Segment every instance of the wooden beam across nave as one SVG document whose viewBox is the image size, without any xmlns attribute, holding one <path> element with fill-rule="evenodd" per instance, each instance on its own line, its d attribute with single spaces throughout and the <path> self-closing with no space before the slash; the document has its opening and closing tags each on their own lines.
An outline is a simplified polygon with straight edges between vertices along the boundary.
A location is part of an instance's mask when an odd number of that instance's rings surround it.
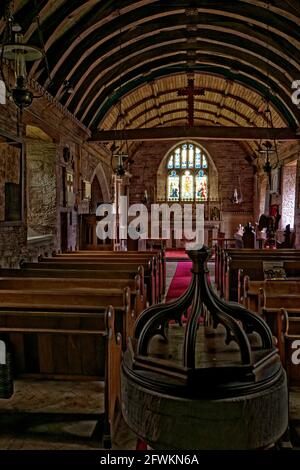
<svg viewBox="0 0 300 470">
<path fill-rule="evenodd" d="M 239 141 L 256 140 L 264 139 L 269 140 L 287 141 L 300 140 L 300 134 L 291 128 L 277 128 L 269 129 L 265 128 L 239 127 L 203 126 L 205 127 L 171 127 L 149 128 L 119 130 L 115 130 L 104 131 L 98 130 L 94 132 L 89 140 L 91 142 L 106 142 L 118 140 L 136 141 L 159 140 L 173 140 L 193 138 L 205 140 L 235 140 Z"/>
</svg>

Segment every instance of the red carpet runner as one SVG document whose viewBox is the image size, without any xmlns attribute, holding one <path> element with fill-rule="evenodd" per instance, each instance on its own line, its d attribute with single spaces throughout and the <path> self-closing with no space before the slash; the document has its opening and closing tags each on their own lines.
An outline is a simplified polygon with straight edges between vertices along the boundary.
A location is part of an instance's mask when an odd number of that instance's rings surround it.
<svg viewBox="0 0 300 470">
<path fill-rule="evenodd" d="M 171 282 L 166 298 L 166 302 L 173 300 L 179 297 L 185 292 L 189 285 L 191 280 L 192 274 L 191 275 L 192 262 L 188 261 L 179 261 L 177 265 L 175 274 Z"/>
<path fill-rule="evenodd" d="M 174 260 L 179 259 L 177 260 L 185 259 L 189 260 L 189 258 L 185 250 L 166 250 L 165 257 L 170 260 Z"/>
</svg>

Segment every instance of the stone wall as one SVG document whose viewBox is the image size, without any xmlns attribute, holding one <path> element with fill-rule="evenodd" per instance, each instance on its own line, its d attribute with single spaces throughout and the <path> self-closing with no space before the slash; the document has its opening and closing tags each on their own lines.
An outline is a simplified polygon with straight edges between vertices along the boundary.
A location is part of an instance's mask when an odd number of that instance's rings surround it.
<svg viewBox="0 0 300 470">
<path fill-rule="evenodd" d="M 300 248 L 300 160 L 298 160 L 297 163 L 296 183 L 296 187 L 295 208 L 295 216 L 294 229 L 296 233 L 296 241 L 295 239 L 296 248 Z"/>
<path fill-rule="evenodd" d="M 0 221 L 0 265 L 3 267 L 13 267 L 17 265 L 26 245 L 27 232 L 26 223 L 26 203 L 23 208 L 23 217 L 21 221 L 17 222 L 6 222 Z M 17 136 L 21 129 L 17 124 L 17 112 L 16 108 L 12 103 L 8 102 L 6 106 L 0 105 L 0 136 L 3 135 L 7 136 L 11 140 L 20 140 Z M 3 198 L 3 192 L 2 195 L 2 204 L 4 203 Z M 3 168 L 1 165 L 1 170 L 3 173 Z M 15 171 L 12 167 L 10 171 Z"/>
<path fill-rule="evenodd" d="M 213 161 L 212 170 L 216 172 L 213 183 L 217 188 L 214 187 L 213 194 L 218 196 L 222 201 L 222 205 L 224 217 L 222 228 L 228 237 L 232 236 L 238 223 L 246 223 L 253 220 L 254 200 L 256 196 L 256 190 L 254 183 L 254 169 L 246 160 L 247 155 L 243 147 L 236 142 L 221 142 L 201 141 L 200 145 L 205 148 Z M 142 202 L 145 190 L 146 189 L 152 203 L 155 199 L 157 192 L 157 175 L 161 170 L 160 166 L 163 159 L 174 145 L 174 141 L 154 143 L 145 141 L 136 151 L 133 157 L 134 163 L 131 167 L 132 178 L 130 180 L 130 203 Z M 239 191 L 239 176 L 243 195 L 243 203 L 238 206 L 230 202 L 235 186 Z M 161 188 L 161 192 L 165 194 L 165 188 Z"/>
<path fill-rule="evenodd" d="M 201 141 L 201 145 L 207 150 L 213 161 L 217 171 L 219 183 L 218 193 L 223 202 L 223 211 L 230 211 L 236 210 L 236 206 L 231 203 L 230 199 L 233 193 L 234 188 L 239 186 L 239 182 L 238 177 L 240 177 L 244 200 L 240 210 L 253 213 L 254 176 L 254 172 L 251 166 L 245 159 L 247 155 L 244 149 L 237 142 L 205 142 Z M 134 163 L 131 167 L 131 172 L 133 175 L 130 182 L 131 187 L 130 196 L 132 202 L 141 202 L 145 188 L 150 195 L 156 189 L 157 181 L 157 173 L 162 160 L 173 146 L 175 142 L 161 142 L 153 144 L 152 142 L 145 142 L 136 152 L 134 156 Z"/>
<path fill-rule="evenodd" d="M 3 222 L 4 201 L 3 201 L 3 187 L 0 191 L 0 265 L 4 267 L 17 267 L 21 259 L 36 260 L 41 253 L 51 255 L 53 250 L 61 250 L 61 213 L 66 213 L 68 222 L 67 231 L 67 249 L 75 250 L 79 245 L 79 223 L 78 208 L 81 198 L 81 180 L 87 180 L 91 182 L 96 174 L 103 193 L 103 197 L 110 198 L 110 169 L 108 153 L 103 146 L 84 143 L 89 137 L 88 132 L 59 105 L 46 96 L 34 101 L 29 111 L 25 111 L 23 117 L 23 125 L 17 122 L 17 109 L 10 101 L 5 105 L 0 105 L 0 134 L 5 136 L 12 140 L 26 141 L 25 163 L 23 168 L 24 186 L 23 203 L 24 201 L 23 219 L 17 222 Z M 74 182 L 73 187 L 73 196 L 67 205 L 63 205 L 63 167 L 73 171 Z M 0 186 L 4 184 L 4 178 L 8 181 L 12 180 L 12 173 L 17 171 L 17 166 L 12 164 L 6 153 L 5 164 L 0 161 Z M 67 145 L 70 149 L 72 161 L 66 162 L 63 157 L 63 150 Z M 51 234 L 50 238 L 44 234 Z M 28 163 L 28 171 L 25 164 Z M 27 129 L 31 131 L 26 134 Z"/>
<path fill-rule="evenodd" d="M 282 229 L 285 229 L 286 225 L 290 224 L 292 230 L 294 228 L 295 208 L 296 183 L 297 169 L 297 161 L 293 165 L 285 165 L 282 170 L 282 214 L 281 225 Z"/>
<path fill-rule="evenodd" d="M 279 184 L 278 192 L 273 192 L 270 196 L 269 191 L 266 190 L 267 186 L 267 177 L 262 168 L 262 163 L 260 163 L 260 170 L 258 174 L 258 188 L 260 213 L 263 213 L 263 209 L 268 208 L 268 198 L 270 197 L 270 205 L 279 205 L 279 211 L 281 218 L 277 235 L 279 241 L 284 241 L 283 233 L 286 225 L 291 222 L 294 213 L 294 229 L 296 233 L 296 248 L 300 248 L 300 187 L 300 173 L 299 146 L 297 142 L 284 142 L 278 146 L 279 150 L 278 154 L 281 171 L 279 171 Z M 270 159 L 273 166 L 276 162 L 276 158 Z"/>
<path fill-rule="evenodd" d="M 0 149 L 0 221 L 3 222 L 6 220 L 5 210 L 7 201 L 6 202 L 5 188 L 7 183 L 11 183 L 14 185 L 18 185 L 21 191 L 21 173 L 22 169 L 21 152 L 21 148 L 18 146 L 11 145 L 1 142 Z M 15 214 L 17 220 L 21 220 L 22 215 L 21 210 L 17 210 Z"/>
<path fill-rule="evenodd" d="M 26 145 L 27 179 L 27 223 L 32 235 L 57 234 L 57 216 L 56 209 L 57 205 L 56 194 L 56 170 L 57 148 L 55 144 L 36 140 L 27 140 Z"/>
<path fill-rule="evenodd" d="M 2 268 L 13 267 L 17 267 L 26 249 L 27 235 L 26 229 L 23 224 L 18 225 L 16 224 L 12 225 L 7 226 L 1 226 L 0 231 L 0 264 Z"/>
</svg>

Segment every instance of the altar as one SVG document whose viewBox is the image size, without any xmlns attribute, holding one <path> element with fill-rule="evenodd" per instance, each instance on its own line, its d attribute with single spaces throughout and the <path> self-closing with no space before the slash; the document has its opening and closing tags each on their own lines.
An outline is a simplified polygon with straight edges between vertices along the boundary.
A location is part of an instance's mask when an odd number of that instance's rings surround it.
<svg viewBox="0 0 300 470">
<path fill-rule="evenodd" d="M 222 210 L 214 201 L 208 201 L 204 204 L 198 204 L 198 209 L 194 203 L 190 205 L 190 211 L 186 208 L 187 204 L 181 205 L 177 204 L 177 213 L 175 208 L 168 204 L 168 206 L 163 216 L 162 203 L 152 205 L 142 214 L 129 215 L 124 219 L 118 214 L 114 218 L 115 228 L 113 232 L 116 238 L 112 239 L 107 238 L 104 240 L 98 238 L 96 233 L 97 225 L 103 217 L 97 216 L 96 214 L 82 215 L 80 221 L 80 237 L 81 241 L 80 245 L 81 249 L 109 249 L 109 245 L 114 250 L 137 250 L 142 251 L 159 246 L 168 249 L 189 249 L 191 243 L 196 242 L 196 232 L 200 234 L 197 238 L 198 243 L 212 248 L 214 238 L 216 240 L 221 229 Z M 134 237 L 132 237 L 129 229 L 130 225 L 135 227 L 134 232 Z M 127 236 L 124 236 L 125 231 Z"/>
<path fill-rule="evenodd" d="M 197 216 L 196 211 L 197 211 L 196 206 L 202 205 L 203 211 L 202 213 L 204 220 L 201 228 L 204 232 L 204 245 L 212 248 L 213 240 L 218 238 L 218 235 L 221 230 L 222 212 L 222 201 L 218 199 L 210 199 L 202 203 L 196 204 L 192 202 L 190 204 L 186 203 L 180 203 L 182 214 L 184 213 L 184 207 L 190 205 L 192 210 L 192 222 L 193 230 L 195 230 L 197 226 L 196 220 Z M 183 234 L 181 238 L 176 237 L 174 224 L 174 220 L 171 219 L 170 224 L 170 236 L 166 237 L 161 237 L 160 240 L 164 240 L 165 249 L 185 249 L 187 243 L 191 243 L 193 240 L 185 238 L 183 229 Z M 165 201 L 159 201 L 159 205 L 167 202 Z M 159 233 L 162 233 L 162 228 L 160 225 Z"/>
<path fill-rule="evenodd" d="M 212 248 L 212 241 L 217 238 L 220 230 L 220 226 L 221 222 L 219 221 L 204 221 L 204 245 Z M 187 240 L 184 238 L 180 240 L 175 238 L 171 232 L 171 237 L 167 240 L 165 240 L 165 246 L 168 250 L 168 248 L 185 249 L 187 243 L 191 243 L 191 240 Z"/>
<path fill-rule="evenodd" d="M 127 240 L 127 245 L 128 249 L 133 249 L 132 246 L 139 251 L 144 251 L 148 249 L 158 248 L 156 247 L 167 249 L 187 249 L 186 244 L 192 243 L 194 240 L 188 240 L 184 237 L 178 240 L 174 235 L 174 229 L 171 229 L 170 233 L 170 237 L 149 238 L 137 240 L 135 244 L 131 241 Z M 220 221 L 205 221 L 204 226 L 204 245 L 212 248 L 213 244 L 213 240 L 216 240 L 220 231 Z"/>
</svg>

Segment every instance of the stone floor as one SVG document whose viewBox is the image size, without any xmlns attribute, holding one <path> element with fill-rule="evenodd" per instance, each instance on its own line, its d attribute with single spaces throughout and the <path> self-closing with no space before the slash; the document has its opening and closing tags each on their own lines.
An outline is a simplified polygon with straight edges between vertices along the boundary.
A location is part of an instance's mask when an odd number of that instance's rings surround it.
<svg viewBox="0 0 300 470">
<path fill-rule="evenodd" d="M 97 415 L 103 413 L 103 382 L 76 382 L 32 380 L 15 380 L 15 392 L 11 399 L 7 400 L 0 399 L 0 450 L 30 450 L 35 449 L 48 450 L 93 450 L 101 448 L 102 422 Z M 114 450 L 136 449 L 136 439 L 121 419 L 118 419 L 118 428 L 113 445 Z"/>
<path fill-rule="evenodd" d="M 103 411 L 103 384 L 99 382 L 68 382 L 25 380 L 15 382 L 15 393 L 10 400 L 0 400 L 0 450 L 90 450 L 101 449 L 101 425 L 96 427 L 97 423 L 97 415 Z M 296 448 L 300 447 L 300 393 L 298 389 L 292 389 L 290 395 L 291 434 L 292 442 Z M 135 450 L 137 439 L 124 422 L 120 416 L 113 442 L 113 450 Z M 176 270 L 177 261 L 167 263 L 167 289 L 170 284 Z"/>
</svg>

